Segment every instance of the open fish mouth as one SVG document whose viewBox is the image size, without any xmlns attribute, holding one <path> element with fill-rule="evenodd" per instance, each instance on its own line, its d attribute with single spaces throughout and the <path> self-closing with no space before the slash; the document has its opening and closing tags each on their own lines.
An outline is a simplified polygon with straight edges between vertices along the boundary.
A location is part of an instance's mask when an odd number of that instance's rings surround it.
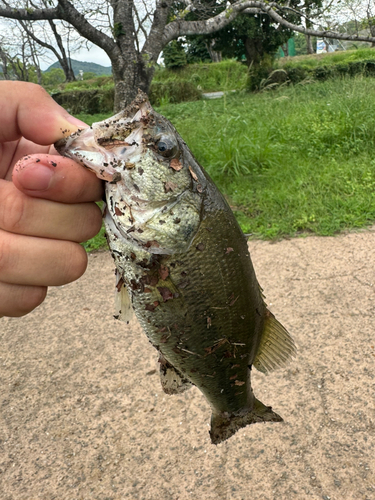
<svg viewBox="0 0 375 500">
<path fill-rule="evenodd" d="M 94 123 L 91 127 L 79 130 L 73 134 L 56 142 L 54 147 L 62 155 L 68 157 L 81 164 L 96 174 L 98 178 L 111 182 L 117 182 L 120 178 L 120 173 L 127 168 L 131 168 L 139 158 L 144 149 L 143 138 L 147 124 L 147 117 L 152 109 L 147 100 L 140 101 L 109 119 Z"/>
</svg>

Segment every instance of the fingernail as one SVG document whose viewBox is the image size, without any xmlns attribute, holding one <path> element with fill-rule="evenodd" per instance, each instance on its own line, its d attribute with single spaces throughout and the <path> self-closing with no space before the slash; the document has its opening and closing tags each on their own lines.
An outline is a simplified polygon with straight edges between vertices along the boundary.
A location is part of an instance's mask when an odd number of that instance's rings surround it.
<svg viewBox="0 0 375 500">
<path fill-rule="evenodd" d="M 23 162 L 23 164 L 21 160 L 17 165 L 15 169 L 17 176 L 18 181 L 22 188 L 26 190 L 37 191 L 44 191 L 48 189 L 51 185 L 54 172 L 50 167 L 42 163 L 35 164 L 35 159 L 33 163 Z"/>
</svg>

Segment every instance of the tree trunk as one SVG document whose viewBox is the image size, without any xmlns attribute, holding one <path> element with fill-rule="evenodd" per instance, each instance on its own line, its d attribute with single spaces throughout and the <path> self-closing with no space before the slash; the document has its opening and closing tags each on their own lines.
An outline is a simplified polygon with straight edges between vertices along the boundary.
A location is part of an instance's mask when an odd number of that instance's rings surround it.
<svg viewBox="0 0 375 500">
<path fill-rule="evenodd" d="M 76 80 L 74 72 L 72 69 L 70 60 L 67 56 L 63 42 L 61 37 L 57 30 L 55 23 L 49 19 L 49 23 L 55 38 L 58 46 L 60 50 L 60 56 L 57 51 L 53 51 L 57 57 L 60 64 L 64 72 L 66 81 L 71 82 Z"/>
<path fill-rule="evenodd" d="M 212 61 L 213 62 L 221 62 L 222 58 L 222 55 L 220 51 L 216 51 L 214 50 L 215 40 L 210 40 L 207 42 L 205 42 L 206 47 Z"/>
<path fill-rule="evenodd" d="M 263 46 L 261 40 L 253 39 L 246 37 L 244 42 L 245 50 L 246 61 L 248 68 L 251 65 L 255 66 L 259 66 L 261 62 L 263 55 Z"/>
<path fill-rule="evenodd" d="M 373 23 L 373 22 L 369 20 L 369 24 L 370 32 L 372 37 L 375 37 L 375 23 Z M 375 42 L 372 42 L 371 47 L 371 48 L 375 47 Z"/>
<path fill-rule="evenodd" d="M 66 58 L 63 58 L 59 57 L 58 59 L 61 66 L 64 72 L 65 76 L 66 82 L 72 82 L 76 80 L 75 76 L 70 63 Z"/>
<path fill-rule="evenodd" d="M 39 61 L 37 56 L 36 53 L 36 48 L 34 44 L 32 43 L 32 39 L 29 38 L 28 42 L 29 42 L 30 47 L 31 55 L 36 72 L 37 76 L 37 81 L 39 85 L 42 85 L 42 74 Z"/>
<path fill-rule="evenodd" d="M 119 59 L 112 59 L 112 70 L 115 87 L 114 110 L 116 113 L 122 110 L 134 99 L 137 94 L 139 89 L 147 94 L 149 93 L 150 87 L 154 72 L 154 67 L 148 67 L 140 55 L 136 60 L 123 58 Z"/>
<path fill-rule="evenodd" d="M 8 63 L 7 56 L 5 52 L 3 51 L 1 47 L 0 48 L 0 57 L 2 64 L 3 72 L 3 76 L 4 80 L 8 80 L 9 79 L 7 63 Z"/>
<path fill-rule="evenodd" d="M 307 54 L 313 54 L 315 53 L 312 42 L 312 39 L 310 35 L 305 35 L 307 46 Z"/>
</svg>

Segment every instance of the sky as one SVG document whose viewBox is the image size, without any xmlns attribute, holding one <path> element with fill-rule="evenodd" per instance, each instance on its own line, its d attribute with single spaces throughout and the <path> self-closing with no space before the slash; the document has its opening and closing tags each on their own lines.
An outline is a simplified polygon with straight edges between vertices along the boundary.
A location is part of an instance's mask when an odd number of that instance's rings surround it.
<svg viewBox="0 0 375 500">
<path fill-rule="evenodd" d="M 93 45 L 89 50 L 83 49 L 73 54 L 72 54 L 71 58 L 76 60 L 86 62 L 91 62 L 102 65 L 107 67 L 111 65 L 110 59 L 104 51 L 98 47 Z M 41 68 L 44 72 L 50 65 L 57 61 L 55 59 L 47 61 L 41 61 Z"/>
<path fill-rule="evenodd" d="M 110 59 L 104 51 L 98 47 L 93 44 L 89 49 L 83 48 L 83 49 L 72 54 L 72 59 L 85 62 L 91 62 L 102 65 L 107 67 L 111 65 Z M 57 60 L 55 56 L 51 53 L 49 53 L 49 57 L 43 60 L 40 60 L 41 69 L 44 71 L 52 64 Z M 6 21 L 0 18 L 0 34 L 8 32 L 8 27 Z"/>
</svg>

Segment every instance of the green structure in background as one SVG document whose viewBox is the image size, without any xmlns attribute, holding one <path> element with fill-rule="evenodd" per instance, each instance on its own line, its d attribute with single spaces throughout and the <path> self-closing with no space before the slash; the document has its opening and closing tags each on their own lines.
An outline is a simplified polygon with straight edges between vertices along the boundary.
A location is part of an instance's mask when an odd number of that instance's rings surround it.
<svg viewBox="0 0 375 500">
<path fill-rule="evenodd" d="M 295 56 L 296 54 L 295 43 L 294 38 L 291 38 L 287 41 L 287 46 L 288 56 Z M 277 55 L 279 56 L 277 57 L 285 57 L 285 51 L 286 47 L 285 46 L 286 44 L 283 44 L 285 45 L 279 47 Z"/>
</svg>

